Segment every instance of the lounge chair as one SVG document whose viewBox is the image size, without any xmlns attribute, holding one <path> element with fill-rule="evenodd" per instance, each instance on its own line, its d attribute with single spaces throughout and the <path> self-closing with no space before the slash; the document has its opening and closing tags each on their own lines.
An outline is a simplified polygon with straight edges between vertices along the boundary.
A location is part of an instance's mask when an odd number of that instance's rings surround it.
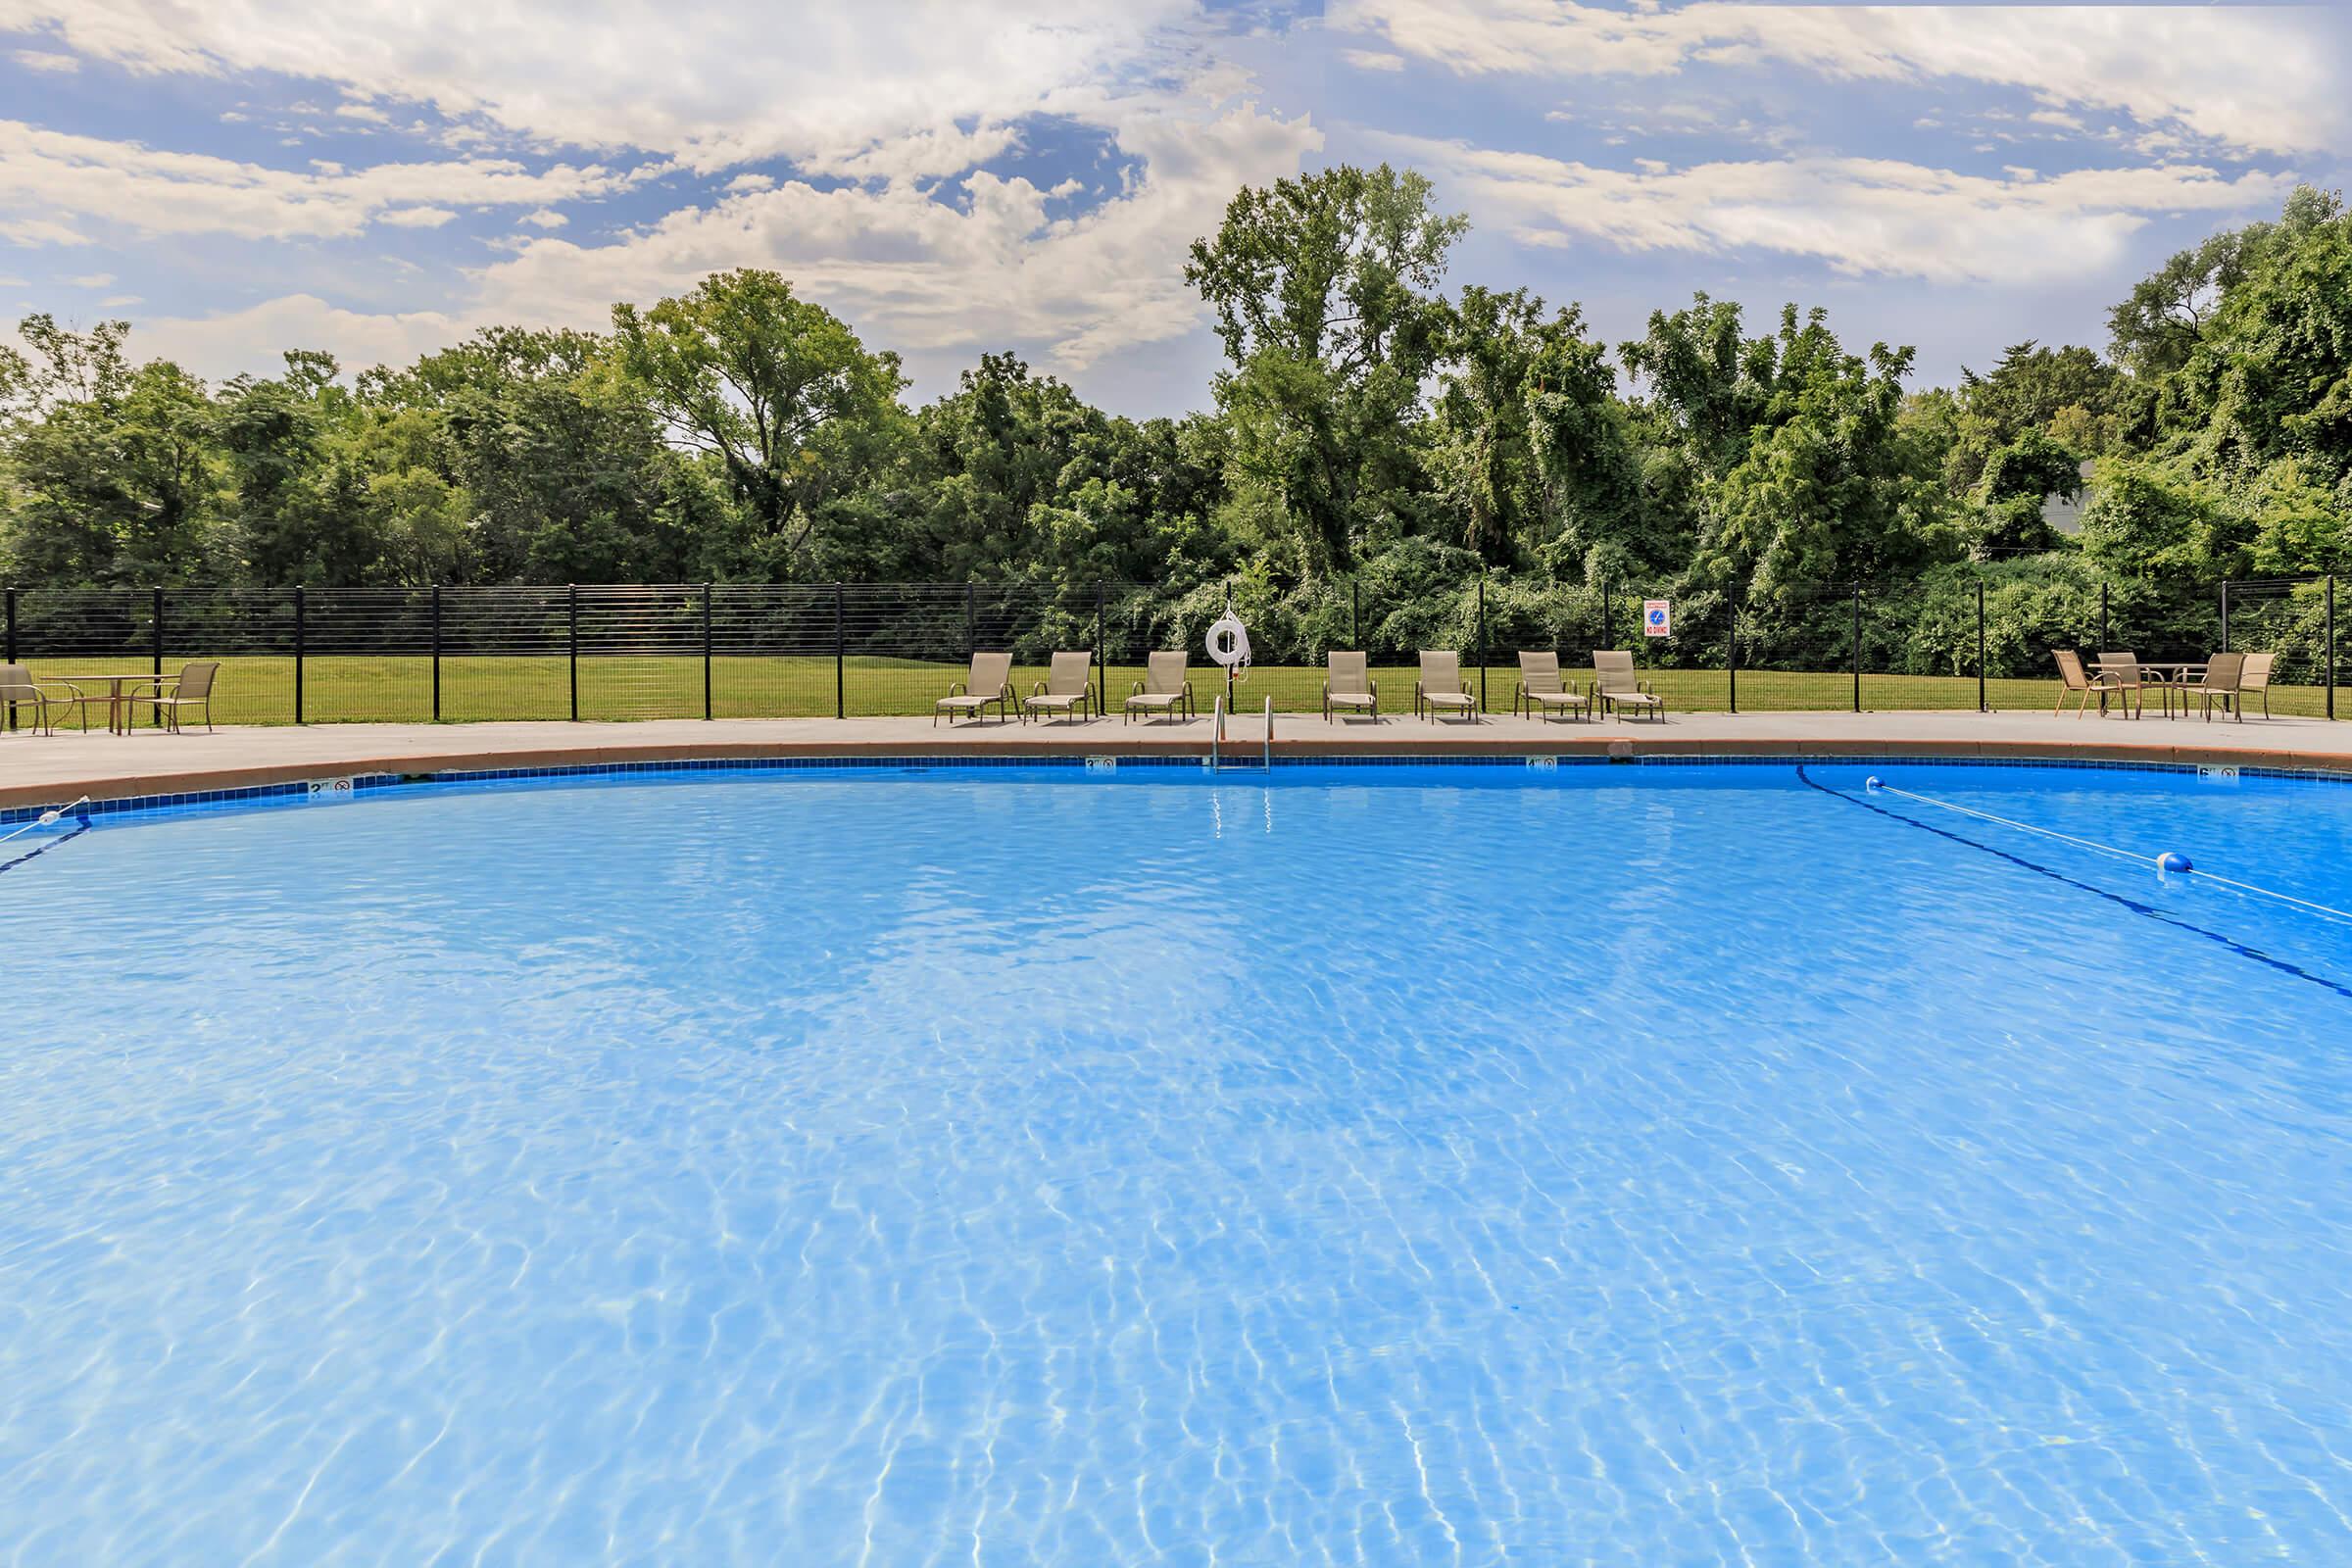
<svg viewBox="0 0 2352 1568">
<path fill-rule="evenodd" d="M 1589 713 L 1590 703 L 1573 680 L 1563 680 L 1556 652 L 1524 652 L 1519 653 L 1520 675 L 1513 708 L 1514 714 L 1546 715 L 1555 710 L 1579 717 Z"/>
<path fill-rule="evenodd" d="M 24 663 L 0 664 L 0 727 L 18 716 L 20 709 L 31 709 L 32 727 L 43 734 L 54 735 L 56 710 L 80 708 L 82 731 L 87 732 L 89 708 L 95 704 L 106 704 L 107 698 L 91 698 L 70 683 L 37 681 Z"/>
<path fill-rule="evenodd" d="M 124 728 L 130 727 L 129 710 L 148 705 L 164 717 L 170 733 L 179 733 L 182 710 L 201 709 L 208 731 L 214 727 L 210 705 L 211 694 L 220 666 L 216 662 L 186 663 L 177 677 L 163 677 L 152 692 L 130 692 L 124 696 Z"/>
<path fill-rule="evenodd" d="M 2268 692 L 2276 660 L 2276 653 L 2265 652 L 2246 655 L 2237 687 L 2240 700 L 2259 694 L 2265 719 L 2272 717 L 2268 705 Z"/>
<path fill-rule="evenodd" d="M 2067 650 L 2052 650 L 2064 684 L 2052 710 L 2055 717 L 2061 711 L 2067 695 L 2078 695 L 2078 717 L 2082 716 L 2092 696 L 2097 696 L 2104 716 L 2109 698 L 2123 691 L 2121 683 L 2105 672 L 2093 674 L 2086 671 L 2078 652 Z"/>
<path fill-rule="evenodd" d="M 1056 651 L 1052 655 L 1048 679 L 1037 683 L 1022 705 L 1024 721 L 1033 713 L 1040 717 L 1060 712 L 1064 717 L 1089 715 L 1094 700 L 1094 690 L 1091 677 L 1091 652 Z"/>
<path fill-rule="evenodd" d="M 2203 717 L 2209 722 L 2217 703 L 2242 722 L 2242 708 L 2240 702 L 2243 669 L 2248 656 L 2234 653 L 2216 653 L 2210 656 L 2201 680 L 2182 684 L 2183 704 L 2187 694 L 2194 693 L 2201 697 Z"/>
<path fill-rule="evenodd" d="M 1123 707 L 1123 723 L 1139 712 L 1172 715 L 1180 710 L 1188 720 L 1196 714 L 1195 698 L 1187 676 L 1188 655 L 1184 650 L 1153 652 L 1148 655 L 1145 678 L 1136 682 Z"/>
<path fill-rule="evenodd" d="M 1378 711 L 1377 683 L 1368 675 L 1368 661 L 1365 652 L 1335 652 L 1328 654 L 1326 680 L 1323 687 L 1322 706 L 1326 721 L 1335 721 L 1336 713 L 1343 710 L 1368 712 L 1377 723 Z"/>
<path fill-rule="evenodd" d="M 1605 710 L 1613 713 L 1625 710 L 1649 713 L 1662 722 L 1665 714 L 1665 704 L 1648 681 L 1638 677 L 1631 653 L 1626 651 L 1595 651 L 1592 656 L 1595 678 L 1595 695 Z"/>
<path fill-rule="evenodd" d="M 998 708 L 1001 721 L 1011 716 L 1009 679 L 1011 657 L 1008 653 L 974 653 L 968 678 L 952 686 L 950 694 L 934 703 L 934 725 L 944 711 L 952 724 L 956 716 L 968 714 L 976 719 L 984 719 L 984 709 L 993 704 Z"/>
<path fill-rule="evenodd" d="M 2124 710 L 2128 717 L 2144 715 L 2144 691 L 2150 684 L 2160 688 L 2160 700 L 2168 714 L 2170 710 L 2170 685 L 2157 671 L 2141 669 L 2134 653 L 2129 651 L 2111 652 L 2101 651 L 2096 660 L 2097 672 L 2111 681 L 2111 689 L 2127 695 Z"/>
<path fill-rule="evenodd" d="M 1473 721 L 1477 719 L 1477 700 L 1460 674 L 1458 654 L 1446 651 L 1423 651 L 1419 654 L 1420 675 L 1415 688 L 1415 714 L 1434 718 L 1442 711 L 1465 715 Z"/>
</svg>

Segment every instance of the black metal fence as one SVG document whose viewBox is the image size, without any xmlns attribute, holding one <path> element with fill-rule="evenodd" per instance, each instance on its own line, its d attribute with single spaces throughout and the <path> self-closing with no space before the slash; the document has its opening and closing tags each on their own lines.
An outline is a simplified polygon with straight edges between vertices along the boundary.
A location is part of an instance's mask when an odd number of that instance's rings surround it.
<svg viewBox="0 0 2352 1568">
<path fill-rule="evenodd" d="M 1370 653 L 1387 710 L 1409 709 L 1418 649 L 1456 649 L 1486 710 L 1510 709 L 1519 650 L 1551 649 L 1574 670 L 1597 648 L 1630 648 L 1674 710 L 2025 708 L 2054 701 L 2056 649 L 2132 650 L 2144 660 L 2200 658 L 2217 648 L 2276 655 L 2274 710 L 2336 716 L 2335 578 L 2303 577 L 2195 585 L 2127 582 L 2053 585 L 1987 575 L 1888 585 L 1812 584 L 1734 612 L 1720 594 L 1673 600 L 1665 635 L 1648 635 L 1642 607 L 1664 593 L 1636 584 L 1566 584 L 1495 575 L 1440 584 L 1331 583 L 1281 590 L 1251 579 L 1176 591 L 1151 584 L 1034 585 L 840 584 L 302 589 L 5 590 L 4 662 L 26 662 L 40 679 L 169 672 L 193 660 L 219 660 L 218 717 L 239 723 L 925 714 L 979 650 L 1011 652 L 1017 691 L 1028 691 L 1056 648 L 1091 651 L 1098 698 L 1114 713 L 1153 649 L 1190 649 L 1201 708 L 1223 684 L 1200 644 L 1229 598 L 1251 633 L 1255 665 L 1235 706 L 1309 712 L 1319 707 L 1322 658 L 1334 648 Z"/>
</svg>

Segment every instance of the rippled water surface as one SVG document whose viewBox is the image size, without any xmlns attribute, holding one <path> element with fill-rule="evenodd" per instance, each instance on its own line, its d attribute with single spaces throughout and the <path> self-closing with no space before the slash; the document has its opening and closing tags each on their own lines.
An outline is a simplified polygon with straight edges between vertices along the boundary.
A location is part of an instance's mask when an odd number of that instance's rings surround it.
<svg viewBox="0 0 2352 1568">
<path fill-rule="evenodd" d="M 2352 926 L 1864 789 L 1860 769 L 1773 767 L 1283 769 L 1271 785 L 1164 770 L 712 775 L 589 786 L 390 791 L 344 806 L 104 820 L 0 874 L 0 1563 L 1142 1564 L 2352 1561 Z M 1901 786 L 2352 906 L 2352 788 L 1894 765 Z"/>
</svg>

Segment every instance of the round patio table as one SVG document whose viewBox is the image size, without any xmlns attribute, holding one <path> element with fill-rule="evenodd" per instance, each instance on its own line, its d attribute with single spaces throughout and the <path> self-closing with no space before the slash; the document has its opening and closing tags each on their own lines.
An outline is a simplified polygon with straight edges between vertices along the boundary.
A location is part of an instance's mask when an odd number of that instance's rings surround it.
<svg viewBox="0 0 2352 1568">
<path fill-rule="evenodd" d="M 2192 676 L 2201 677 L 2208 669 L 2208 661 L 2187 662 L 2136 660 L 2129 664 L 2101 660 L 2094 662 L 2100 673 L 2131 671 L 2154 678 L 2149 682 L 2164 692 L 2163 710 L 2167 717 L 2174 716 L 2170 695 L 2175 691 L 2187 691 Z M 2185 705 L 2183 701 L 2181 716 L 2185 715 Z"/>
<path fill-rule="evenodd" d="M 124 687 L 151 684 L 160 688 L 176 680 L 176 675 L 139 671 L 133 672 L 63 673 L 45 674 L 37 678 L 45 681 L 79 686 L 106 683 L 108 687 L 108 728 L 110 733 L 127 733 L 129 726 L 129 700 Z"/>
</svg>

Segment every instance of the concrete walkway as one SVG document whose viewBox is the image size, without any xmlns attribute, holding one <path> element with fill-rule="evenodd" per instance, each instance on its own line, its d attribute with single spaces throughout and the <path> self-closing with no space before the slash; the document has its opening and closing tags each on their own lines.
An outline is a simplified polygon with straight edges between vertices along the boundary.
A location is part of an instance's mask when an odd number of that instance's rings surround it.
<svg viewBox="0 0 2352 1568">
<path fill-rule="evenodd" d="M 889 756 L 1208 755 L 1212 722 L 1124 724 L 1116 720 L 935 726 L 920 717 L 612 723 L 358 724 L 221 729 L 214 733 L 0 734 L 0 808 L 70 801 L 206 791 L 341 775 L 753 757 Z M 1652 721 L 1548 722 L 1490 715 L 1475 723 L 1390 717 L 1333 725 L 1315 716 L 1277 715 L 1273 748 L 1279 756 L 1644 755 L 1979 756 L 2231 763 L 2352 770 L 2352 721 L 2288 718 L 2215 721 L 1961 711 L 1845 712 L 1694 713 Z M 1246 761 L 1263 752 L 1263 721 L 1252 716 L 1227 720 L 1224 751 Z"/>
</svg>

